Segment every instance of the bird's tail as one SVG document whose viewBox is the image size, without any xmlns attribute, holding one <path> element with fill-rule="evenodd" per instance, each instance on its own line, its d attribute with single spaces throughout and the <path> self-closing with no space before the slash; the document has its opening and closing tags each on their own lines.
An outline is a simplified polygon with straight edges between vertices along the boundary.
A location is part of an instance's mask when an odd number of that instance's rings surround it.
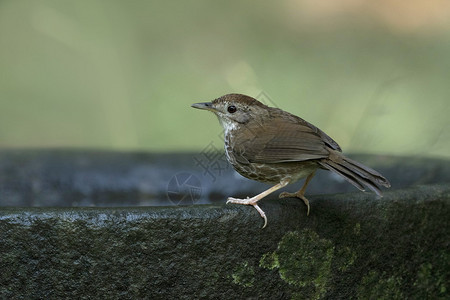
<svg viewBox="0 0 450 300">
<path fill-rule="evenodd" d="M 319 164 L 324 168 L 334 172 L 340 175 L 356 187 L 362 191 L 365 191 L 364 185 L 375 192 L 378 196 L 382 196 L 381 191 L 378 185 L 389 187 L 391 186 L 386 178 L 376 171 L 358 162 L 348 158 L 339 152 L 333 150 L 329 158 L 320 160 Z"/>
</svg>

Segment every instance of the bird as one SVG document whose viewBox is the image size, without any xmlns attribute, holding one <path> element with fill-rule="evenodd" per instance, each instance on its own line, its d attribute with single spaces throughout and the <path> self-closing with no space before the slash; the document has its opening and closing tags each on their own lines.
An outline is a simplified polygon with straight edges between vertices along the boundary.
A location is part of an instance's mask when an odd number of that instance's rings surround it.
<svg viewBox="0 0 450 300">
<path fill-rule="evenodd" d="M 334 172 L 362 191 L 368 188 L 381 198 L 380 185 L 387 188 L 391 186 L 388 180 L 375 170 L 345 156 L 340 146 L 331 137 L 314 125 L 295 115 L 275 107 L 270 107 L 247 95 L 234 93 L 222 96 L 210 102 L 193 103 L 191 107 L 213 112 L 217 117 L 224 131 L 224 143 L 225 153 L 228 161 L 238 173 L 247 178 L 261 182 L 273 184 L 273 186 L 257 195 L 243 199 L 228 197 L 227 203 L 253 206 L 264 220 L 263 228 L 267 227 L 267 216 L 257 203 L 268 195 L 290 184 L 306 178 L 302 188 L 295 193 L 282 192 L 278 198 L 292 197 L 302 199 L 307 208 L 307 216 L 310 212 L 310 204 L 304 194 L 309 183 L 319 168 Z"/>
</svg>

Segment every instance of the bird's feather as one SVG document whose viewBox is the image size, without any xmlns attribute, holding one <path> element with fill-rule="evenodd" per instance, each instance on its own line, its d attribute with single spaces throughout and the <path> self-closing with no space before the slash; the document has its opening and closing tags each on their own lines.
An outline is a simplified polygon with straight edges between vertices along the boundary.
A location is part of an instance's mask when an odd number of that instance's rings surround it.
<svg viewBox="0 0 450 300">
<path fill-rule="evenodd" d="M 339 151 L 341 150 L 338 144 L 322 131 L 313 125 L 296 116 L 287 113 L 275 108 L 270 108 L 270 116 L 263 121 L 255 119 L 239 130 L 246 130 L 244 135 L 242 131 L 233 142 L 233 153 L 237 161 L 244 163 L 273 163 L 301 161 L 325 158 L 329 155 L 329 148 Z M 282 112 L 284 117 L 279 117 Z"/>
</svg>

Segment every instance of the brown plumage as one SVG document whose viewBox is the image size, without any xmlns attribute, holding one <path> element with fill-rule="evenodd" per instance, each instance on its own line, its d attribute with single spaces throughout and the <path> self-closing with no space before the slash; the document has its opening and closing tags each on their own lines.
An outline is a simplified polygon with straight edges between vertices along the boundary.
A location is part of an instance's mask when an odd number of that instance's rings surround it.
<svg viewBox="0 0 450 300">
<path fill-rule="evenodd" d="M 381 197 L 381 192 L 378 185 L 390 187 L 389 182 L 380 174 L 374 170 L 344 156 L 338 144 L 324 132 L 301 118 L 277 108 L 268 107 L 250 96 L 238 94 L 228 94 L 208 103 L 197 103 L 192 107 L 209 110 L 215 113 L 224 129 L 225 133 L 225 148 L 228 159 L 238 173 L 248 178 L 263 182 L 277 183 L 274 187 L 250 199 L 235 199 L 230 197 L 227 202 L 250 205 L 254 206 L 265 220 L 265 228 L 267 221 L 265 214 L 256 203 L 268 194 L 300 179 L 308 177 L 301 190 L 296 193 L 282 193 L 279 197 L 297 197 L 302 199 L 308 207 L 309 214 L 309 202 L 303 194 L 309 181 L 314 175 L 316 169 L 321 168 L 335 172 L 362 191 L 367 187 Z"/>
</svg>

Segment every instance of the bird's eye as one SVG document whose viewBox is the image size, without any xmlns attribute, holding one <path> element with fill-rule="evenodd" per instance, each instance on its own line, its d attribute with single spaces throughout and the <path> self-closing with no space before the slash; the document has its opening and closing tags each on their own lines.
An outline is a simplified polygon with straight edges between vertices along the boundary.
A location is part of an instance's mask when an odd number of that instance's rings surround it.
<svg viewBox="0 0 450 300">
<path fill-rule="evenodd" d="M 234 113 L 238 110 L 237 109 L 234 105 L 231 105 L 227 107 L 227 111 L 230 113 Z"/>
</svg>

